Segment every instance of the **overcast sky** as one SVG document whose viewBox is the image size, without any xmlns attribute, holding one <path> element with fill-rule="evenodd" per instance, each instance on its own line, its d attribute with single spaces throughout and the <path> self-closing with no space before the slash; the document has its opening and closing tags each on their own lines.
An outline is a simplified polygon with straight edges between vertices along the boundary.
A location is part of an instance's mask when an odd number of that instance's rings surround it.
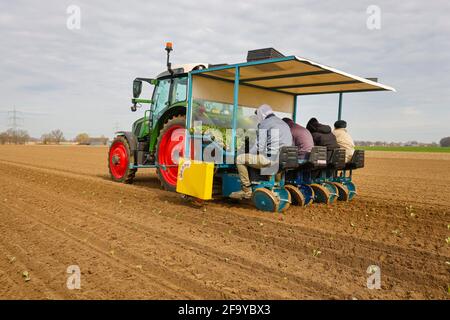
<svg viewBox="0 0 450 320">
<path fill-rule="evenodd" d="M 287 55 L 298 55 L 364 77 L 378 77 L 381 82 L 396 88 L 397 92 L 348 93 L 344 95 L 344 118 L 348 121 L 350 130 L 356 140 L 378 140 L 397 141 L 418 140 L 430 143 L 450 134 L 450 0 L 417 1 L 401 1 L 312 1 L 251 1 L 197 1 L 110 1 L 102 0 L 80 1 L 51 0 L 35 1 L 0 1 L 0 130 L 5 130 L 11 125 L 7 112 L 15 106 L 23 119 L 21 125 L 35 137 L 59 127 L 68 139 L 83 131 L 96 135 L 112 136 L 116 125 L 122 129 L 129 129 L 133 120 L 143 114 L 143 109 L 134 114 L 129 111 L 132 80 L 137 76 L 154 77 L 165 68 L 164 42 L 174 42 L 173 63 L 203 62 L 216 63 L 244 62 L 248 49 L 273 47 Z M 323 122 L 333 123 L 337 116 L 338 95 L 300 98 L 299 121 L 303 124 L 313 115 Z M 366 12 L 368 5 L 377 5 L 381 10 L 381 30 L 368 30 L 366 23 L 369 16 Z M 81 28 L 73 31 L 67 28 L 67 7 L 77 5 L 81 10 Z"/>
</svg>

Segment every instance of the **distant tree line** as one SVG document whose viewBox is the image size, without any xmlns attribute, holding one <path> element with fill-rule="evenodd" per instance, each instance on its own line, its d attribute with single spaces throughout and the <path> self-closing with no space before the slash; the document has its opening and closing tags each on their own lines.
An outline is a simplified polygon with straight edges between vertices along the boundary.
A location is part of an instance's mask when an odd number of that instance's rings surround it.
<svg viewBox="0 0 450 320">
<path fill-rule="evenodd" d="M 51 144 L 59 144 L 66 141 L 64 134 L 60 129 L 55 129 L 48 133 L 43 134 L 39 139 L 30 137 L 30 136 L 26 130 L 16 129 L 11 128 L 3 132 L 0 132 L 0 144 L 25 144 L 29 142 L 41 143 L 46 145 Z M 74 139 L 69 141 L 75 142 L 80 145 L 105 145 L 108 143 L 109 139 L 103 135 L 99 137 L 92 137 L 85 133 L 79 133 Z"/>
<path fill-rule="evenodd" d="M 446 137 L 446 138 L 441 139 L 439 144 L 435 142 L 429 143 L 425 143 L 416 141 L 400 142 L 396 142 L 376 141 L 355 141 L 355 145 L 358 146 L 375 146 L 396 147 L 406 146 L 421 147 L 450 147 L 450 137 Z"/>
<path fill-rule="evenodd" d="M 109 139 L 103 135 L 99 137 L 90 137 L 89 134 L 85 133 L 80 133 L 75 137 L 74 142 L 78 143 L 80 145 L 105 145 L 107 144 Z"/>
<path fill-rule="evenodd" d="M 43 134 L 40 139 L 42 144 L 60 144 L 60 143 L 65 141 L 64 135 L 62 131 L 59 129 L 55 129 L 49 133 Z"/>
<path fill-rule="evenodd" d="M 13 129 L 11 128 L 3 132 L 0 132 L 0 144 L 23 144 L 27 143 L 30 139 L 30 137 L 27 131 L 25 130 L 17 129 Z"/>
</svg>

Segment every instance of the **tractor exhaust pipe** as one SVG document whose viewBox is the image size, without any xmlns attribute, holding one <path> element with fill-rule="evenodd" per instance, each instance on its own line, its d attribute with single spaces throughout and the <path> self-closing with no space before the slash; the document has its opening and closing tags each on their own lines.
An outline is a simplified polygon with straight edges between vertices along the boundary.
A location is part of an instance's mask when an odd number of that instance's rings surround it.
<svg viewBox="0 0 450 320">
<path fill-rule="evenodd" d="M 165 49 L 167 53 L 167 68 L 171 76 L 173 76 L 174 72 L 171 67 L 170 56 L 170 52 L 173 51 L 173 46 L 171 42 L 167 42 L 166 45 Z"/>
</svg>

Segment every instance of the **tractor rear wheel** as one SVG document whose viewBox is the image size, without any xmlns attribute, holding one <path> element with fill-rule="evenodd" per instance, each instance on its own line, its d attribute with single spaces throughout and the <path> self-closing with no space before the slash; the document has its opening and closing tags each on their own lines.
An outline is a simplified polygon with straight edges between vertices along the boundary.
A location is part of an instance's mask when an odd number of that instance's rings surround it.
<svg viewBox="0 0 450 320">
<path fill-rule="evenodd" d="M 175 191 L 177 182 L 178 170 L 178 160 L 184 156 L 185 126 L 186 119 L 185 115 L 178 115 L 166 121 L 159 135 L 156 147 L 156 154 L 157 174 L 163 188 L 164 189 L 170 191 Z"/>
<path fill-rule="evenodd" d="M 134 156 L 131 151 L 129 144 L 126 138 L 122 136 L 117 136 L 113 141 L 110 147 L 108 155 L 108 166 L 111 178 L 115 181 L 130 184 L 132 183 L 135 176 L 137 169 L 130 169 L 130 163 L 134 165 Z"/>
</svg>

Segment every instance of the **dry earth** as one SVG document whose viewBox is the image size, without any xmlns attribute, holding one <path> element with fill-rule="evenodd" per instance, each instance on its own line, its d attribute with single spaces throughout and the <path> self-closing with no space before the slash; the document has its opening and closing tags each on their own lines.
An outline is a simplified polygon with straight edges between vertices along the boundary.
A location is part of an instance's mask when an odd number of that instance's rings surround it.
<svg viewBox="0 0 450 320">
<path fill-rule="evenodd" d="M 162 191 L 153 170 L 139 172 L 134 185 L 117 184 L 109 180 L 106 162 L 107 149 L 102 147 L 57 146 L 0 146 L 0 298 L 9 299 L 313 299 L 447 299 L 450 282 L 450 229 L 450 155 L 373 152 L 367 153 L 366 168 L 355 173 L 359 194 L 353 202 L 328 206 L 316 204 L 306 208 L 292 207 L 283 215 L 260 212 L 248 204 L 240 205 L 222 201 L 214 201 L 201 208 L 190 205 L 177 194 Z M 76 264 L 81 268 L 81 290 L 67 290 L 67 267 Z M 366 286 L 369 265 L 378 265 L 381 269 L 381 290 L 369 290 Z M 25 281 L 24 270 L 28 272 L 30 281 Z"/>
</svg>

